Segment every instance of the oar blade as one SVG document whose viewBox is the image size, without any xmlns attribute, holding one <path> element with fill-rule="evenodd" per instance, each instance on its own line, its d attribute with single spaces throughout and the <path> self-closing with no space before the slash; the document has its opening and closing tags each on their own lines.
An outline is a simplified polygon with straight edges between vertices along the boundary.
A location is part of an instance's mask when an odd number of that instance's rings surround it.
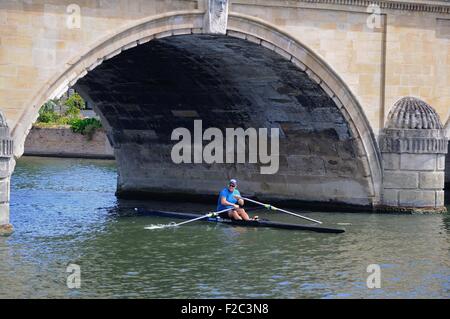
<svg viewBox="0 0 450 319">
<path fill-rule="evenodd" d="M 299 218 L 305 219 L 319 224 L 322 224 L 322 222 L 314 219 L 297 214 L 283 209 L 278 208 L 269 204 L 259 202 L 255 200 L 250 199 L 245 197 L 239 196 L 235 196 L 235 198 L 238 198 L 261 205 L 269 209 L 282 212 L 295 216 Z"/>
</svg>

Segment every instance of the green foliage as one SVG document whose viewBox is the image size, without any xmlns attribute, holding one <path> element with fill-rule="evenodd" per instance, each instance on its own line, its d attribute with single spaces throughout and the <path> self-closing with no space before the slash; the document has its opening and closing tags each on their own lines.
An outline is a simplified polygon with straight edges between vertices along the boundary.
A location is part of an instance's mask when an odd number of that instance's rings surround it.
<svg viewBox="0 0 450 319">
<path fill-rule="evenodd" d="M 60 116 L 55 122 L 55 124 L 60 125 L 71 125 L 73 121 L 77 120 L 77 118 L 73 118 L 65 116 Z"/>
<path fill-rule="evenodd" d="M 73 131 L 73 132 L 82 134 L 87 136 L 89 140 L 91 140 L 96 130 L 102 127 L 101 122 L 95 118 L 88 118 L 82 119 L 81 116 L 80 111 L 85 108 L 85 103 L 81 96 L 76 92 L 65 100 L 62 98 L 58 100 L 50 100 L 43 105 L 40 110 L 37 125 L 41 126 L 64 125 L 70 125 Z M 66 110 L 61 114 L 62 105 L 64 105 Z M 60 110 L 58 112 L 54 110 Z"/>
<path fill-rule="evenodd" d="M 75 119 L 71 121 L 71 127 L 73 132 L 80 133 L 83 135 L 87 135 L 88 139 L 92 139 L 93 136 L 96 130 L 102 127 L 101 123 L 98 119 L 94 118 L 88 118 L 84 119 Z"/>
<path fill-rule="evenodd" d="M 38 118 L 38 122 L 47 123 L 52 123 L 57 121 L 59 117 L 59 116 L 56 112 L 52 111 L 47 111 L 49 112 L 44 112 L 40 113 Z"/>
<path fill-rule="evenodd" d="M 39 112 L 41 115 L 41 113 L 45 113 L 53 111 L 55 111 L 55 107 L 56 109 L 58 106 L 58 100 L 54 99 L 47 101 L 41 108 Z"/>
<path fill-rule="evenodd" d="M 81 96 L 77 93 L 76 93 L 72 95 L 64 102 L 64 104 L 67 108 L 65 115 L 69 117 L 70 118 L 75 118 L 79 117 L 80 111 L 81 110 L 85 108 L 85 103 Z"/>
<path fill-rule="evenodd" d="M 72 122 L 82 119 L 81 118 L 80 110 L 85 108 L 85 103 L 81 96 L 77 92 L 67 98 L 63 97 L 59 99 L 50 100 L 44 104 L 41 108 L 39 112 L 39 116 L 37 122 L 42 124 L 46 124 L 46 126 L 53 125 L 72 125 Z M 63 109 L 67 109 L 64 112 Z"/>
<path fill-rule="evenodd" d="M 40 122 L 45 123 L 49 123 L 54 122 L 58 119 L 59 115 L 56 111 L 55 113 L 55 107 L 57 107 L 57 101 L 55 100 L 50 100 L 44 104 L 39 111 L 39 116 L 37 121 Z"/>
</svg>

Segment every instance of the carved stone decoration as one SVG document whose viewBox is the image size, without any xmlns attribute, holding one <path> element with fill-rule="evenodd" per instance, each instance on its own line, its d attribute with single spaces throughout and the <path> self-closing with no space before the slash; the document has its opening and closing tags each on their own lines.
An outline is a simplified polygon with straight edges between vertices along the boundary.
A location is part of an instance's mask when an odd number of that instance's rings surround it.
<svg viewBox="0 0 450 319">
<path fill-rule="evenodd" d="M 445 154 L 448 150 L 448 145 L 444 130 L 439 116 L 433 108 L 425 102 L 415 97 L 404 97 L 395 103 L 388 116 L 388 121 L 380 140 L 380 147 L 382 152 L 411 153 L 426 153 Z"/>
<path fill-rule="evenodd" d="M 11 158 L 13 155 L 13 142 L 10 136 L 10 132 L 5 116 L 4 116 L 2 111 L 0 109 L 0 158 Z"/>
<path fill-rule="evenodd" d="M 445 126 L 446 134 L 447 138 L 450 139 L 450 115 L 447 121 Z"/>
<path fill-rule="evenodd" d="M 10 191 L 9 189 L 11 172 L 13 171 L 15 162 L 13 156 L 13 142 L 6 119 L 2 111 L 0 109 L 0 236 L 10 235 L 13 231 L 13 227 L 9 223 L 9 200 Z"/>
<path fill-rule="evenodd" d="M 380 148 L 383 159 L 383 185 L 382 202 L 385 210 L 412 212 L 445 212 L 444 199 L 444 173 L 445 155 L 448 151 L 448 141 L 440 117 L 433 108 L 422 100 L 412 97 L 404 97 L 394 104 L 393 108 L 389 114 L 386 127 L 380 135 Z"/>
<path fill-rule="evenodd" d="M 442 129 L 443 126 L 438 115 L 432 107 L 425 102 L 415 97 L 404 97 L 395 103 L 388 117 L 387 128 L 400 129 Z"/>
<path fill-rule="evenodd" d="M 227 27 L 228 13 L 228 6 L 229 0 L 207 0 L 207 7 L 205 19 L 205 24 L 204 28 L 206 33 L 217 34 L 226 34 Z"/>
</svg>

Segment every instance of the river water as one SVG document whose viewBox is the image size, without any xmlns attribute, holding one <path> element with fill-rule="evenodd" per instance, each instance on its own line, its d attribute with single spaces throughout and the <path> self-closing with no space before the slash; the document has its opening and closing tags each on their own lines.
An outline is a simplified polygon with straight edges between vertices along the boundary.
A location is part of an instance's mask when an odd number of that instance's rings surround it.
<svg viewBox="0 0 450 319">
<path fill-rule="evenodd" d="M 0 239 L 0 298 L 281 298 L 450 298 L 450 215 L 390 215 L 359 213 L 308 213 L 310 217 L 324 221 L 326 225 L 335 226 L 339 223 L 345 223 L 346 233 L 337 235 L 270 229 L 255 229 L 234 227 L 199 222 L 173 229 L 146 230 L 146 226 L 169 222 L 164 218 L 136 216 L 133 207 L 152 207 L 182 211 L 208 212 L 214 205 L 175 203 L 118 201 L 114 194 L 116 185 L 116 169 L 113 161 L 24 157 L 18 161 L 11 183 L 11 221 L 16 231 L 12 236 Z M 369 274 L 366 268 L 371 264 L 378 264 L 381 270 L 381 288 L 369 289 L 366 284 Z M 81 287 L 68 289 L 67 278 L 74 273 L 66 272 L 69 263 L 80 266 Z M 259 216 L 281 221 L 298 222 L 294 217 L 270 213 L 258 213 Z"/>
</svg>

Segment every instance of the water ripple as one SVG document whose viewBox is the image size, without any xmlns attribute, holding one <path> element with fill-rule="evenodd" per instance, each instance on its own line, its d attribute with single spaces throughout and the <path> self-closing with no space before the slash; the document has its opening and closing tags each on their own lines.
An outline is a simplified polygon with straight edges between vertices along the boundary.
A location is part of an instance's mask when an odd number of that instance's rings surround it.
<svg viewBox="0 0 450 319">
<path fill-rule="evenodd" d="M 0 238 L 0 298 L 194 298 L 450 298 L 450 219 L 448 215 L 424 215 L 420 216 L 312 213 L 311 217 L 323 220 L 327 225 L 346 224 L 347 233 L 340 235 L 331 235 L 268 229 L 252 229 L 209 224 L 203 222 L 149 231 L 147 226 L 170 223 L 169 219 L 138 216 L 133 208 L 145 206 L 177 211 L 208 212 L 212 206 L 197 204 L 154 202 L 118 201 L 114 195 L 116 184 L 116 173 L 113 161 L 24 158 L 18 161 L 11 188 L 11 218 L 16 230 L 12 237 Z M 69 290 L 66 285 L 67 276 L 66 267 L 72 263 L 81 265 L 82 285 L 79 290 Z M 366 285 L 368 264 L 379 264 L 382 272 L 382 289 L 368 289 Z M 299 222 L 291 216 L 257 212 L 260 217 L 292 222 Z"/>
</svg>

